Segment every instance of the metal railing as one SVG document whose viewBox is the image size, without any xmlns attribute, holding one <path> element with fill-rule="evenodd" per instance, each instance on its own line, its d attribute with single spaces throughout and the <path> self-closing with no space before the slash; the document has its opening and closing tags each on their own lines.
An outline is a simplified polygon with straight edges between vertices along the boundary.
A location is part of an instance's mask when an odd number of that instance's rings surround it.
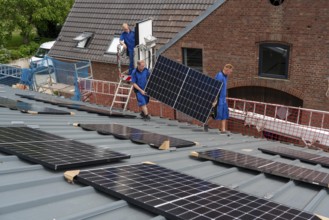
<svg viewBox="0 0 329 220">
<path fill-rule="evenodd" d="M 235 120 L 235 126 L 237 126 L 238 122 L 247 128 L 253 127 L 258 133 L 267 132 L 275 135 L 279 135 L 301 140 L 306 146 L 309 146 L 317 144 L 329 147 L 329 112 L 303 108 L 274 104 L 252 101 L 232 98 L 228 98 L 228 102 L 230 113 L 230 117 Z M 239 132 L 244 131 L 240 127 Z"/>
<path fill-rule="evenodd" d="M 16 78 L 20 78 L 21 76 L 22 71 L 20 67 L 18 66 L 4 64 L 0 64 L 0 74 L 3 76 L 0 76 L 0 78 L 4 78 L 10 76 Z"/>
</svg>

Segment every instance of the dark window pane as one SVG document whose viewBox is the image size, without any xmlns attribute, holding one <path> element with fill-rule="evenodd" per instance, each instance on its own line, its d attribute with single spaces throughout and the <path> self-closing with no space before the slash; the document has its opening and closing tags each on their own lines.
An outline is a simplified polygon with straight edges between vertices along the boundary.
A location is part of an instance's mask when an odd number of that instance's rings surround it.
<svg viewBox="0 0 329 220">
<path fill-rule="evenodd" d="M 187 48 L 183 48 L 183 64 L 189 66 L 189 67 L 199 71 L 202 72 L 203 72 L 202 59 L 202 49 Z"/>
<path fill-rule="evenodd" d="M 261 44 L 260 47 L 259 72 L 260 76 L 276 78 L 288 78 L 288 72 L 289 50 L 289 46 L 277 44 Z"/>
</svg>

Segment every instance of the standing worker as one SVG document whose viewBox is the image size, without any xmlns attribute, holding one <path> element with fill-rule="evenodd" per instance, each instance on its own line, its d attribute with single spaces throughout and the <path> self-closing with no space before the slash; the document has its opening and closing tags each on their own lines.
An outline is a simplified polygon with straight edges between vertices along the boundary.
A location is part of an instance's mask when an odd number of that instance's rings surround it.
<svg viewBox="0 0 329 220">
<path fill-rule="evenodd" d="M 144 60 L 140 60 L 138 61 L 137 62 L 137 68 L 132 71 L 131 77 L 131 81 L 133 84 L 134 90 L 136 93 L 136 97 L 138 102 L 138 106 L 141 107 L 142 112 L 141 113 L 142 118 L 145 120 L 150 120 L 150 115 L 149 117 L 147 105 L 149 102 L 149 97 L 146 95 L 144 90 L 146 86 L 147 82 L 147 80 L 150 74 L 149 70 L 145 67 L 145 62 Z"/>
<path fill-rule="evenodd" d="M 216 113 L 215 120 L 220 120 L 219 129 L 222 135 L 227 133 L 227 120 L 229 117 L 229 111 L 226 99 L 227 93 L 227 77 L 232 74 L 233 70 L 233 65 L 229 64 L 226 64 L 223 69 L 223 70 L 218 73 L 215 78 L 217 80 L 223 83 L 217 102 L 217 109 Z M 216 102 L 213 104 L 216 105 Z"/>
<path fill-rule="evenodd" d="M 134 56 L 135 38 L 135 32 L 129 28 L 128 24 L 126 23 L 125 22 L 122 26 L 122 29 L 123 31 L 120 37 L 120 44 L 127 50 L 127 54 L 129 57 L 129 62 L 130 60 L 129 67 L 129 75 L 131 75 L 134 68 Z"/>
</svg>

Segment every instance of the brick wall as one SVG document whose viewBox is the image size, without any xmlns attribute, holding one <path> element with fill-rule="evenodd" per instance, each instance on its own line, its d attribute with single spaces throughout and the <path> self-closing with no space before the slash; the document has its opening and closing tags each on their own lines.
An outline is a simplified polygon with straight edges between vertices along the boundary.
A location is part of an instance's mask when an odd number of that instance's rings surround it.
<svg viewBox="0 0 329 220">
<path fill-rule="evenodd" d="M 117 82 L 119 80 L 118 75 L 119 77 L 119 73 L 117 64 L 113 64 L 96 62 L 92 62 L 93 78 L 96 79 L 100 80 Z M 122 71 L 125 71 L 127 68 L 127 66 L 122 66 Z"/>
<path fill-rule="evenodd" d="M 203 48 L 203 72 L 213 77 L 226 63 L 232 63 L 235 67 L 234 73 L 229 80 L 228 88 L 234 88 L 244 86 L 261 86 L 286 92 L 303 100 L 305 108 L 310 108 L 329 111 L 329 98 L 325 96 L 329 82 L 325 80 L 329 75 L 328 69 L 329 63 L 329 41 L 326 35 L 329 31 L 329 1 L 287 0 L 280 6 L 273 6 L 266 0 L 255 0 L 251 1 L 239 0 L 229 0 L 216 10 L 164 53 L 164 55 L 180 62 L 182 61 L 181 47 Z M 289 76 L 288 80 L 272 79 L 258 77 L 258 51 L 260 42 L 276 42 L 290 45 Z"/>
</svg>

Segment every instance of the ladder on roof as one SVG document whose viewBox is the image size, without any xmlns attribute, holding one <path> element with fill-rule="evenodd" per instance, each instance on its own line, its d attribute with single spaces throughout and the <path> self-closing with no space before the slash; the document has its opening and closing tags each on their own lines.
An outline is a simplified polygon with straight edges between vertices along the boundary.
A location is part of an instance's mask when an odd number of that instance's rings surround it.
<svg viewBox="0 0 329 220">
<path fill-rule="evenodd" d="M 115 92 L 113 100 L 111 105 L 110 110 L 112 110 L 115 104 L 119 104 L 119 105 L 123 106 L 123 110 L 124 112 L 127 108 L 130 96 L 133 90 L 133 87 L 131 83 L 130 84 L 130 79 L 131 79 L 129 75 L 122 75 L 120 78 L 120 80 Z"/>
</svg>

